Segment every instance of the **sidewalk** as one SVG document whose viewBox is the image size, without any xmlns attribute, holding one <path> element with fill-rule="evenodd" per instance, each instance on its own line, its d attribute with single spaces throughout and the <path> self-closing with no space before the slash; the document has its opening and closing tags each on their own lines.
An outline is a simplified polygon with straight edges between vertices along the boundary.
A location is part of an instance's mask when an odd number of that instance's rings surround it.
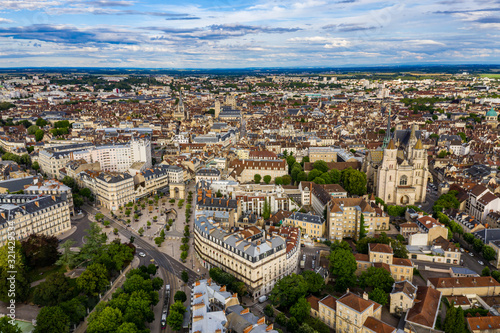
<svg viewBox="0 0 500 333">
<path fill-rule="evenodd" d="M 64 239 L 70 236 L 77 230 L 77 226 L 72 226 L 71 229 L 63 233 L 56 235 L 56 239 L 57 238 L 60 240 Z"/>
</svg>

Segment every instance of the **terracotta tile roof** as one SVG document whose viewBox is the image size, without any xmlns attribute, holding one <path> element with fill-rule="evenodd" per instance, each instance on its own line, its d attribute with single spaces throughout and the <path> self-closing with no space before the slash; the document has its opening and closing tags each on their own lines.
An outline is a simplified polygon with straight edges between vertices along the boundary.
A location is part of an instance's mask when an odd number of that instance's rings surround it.
<svg viewBox="0 0 500 333">
<path fill-rule="evenodd" d="M 394 283 L 391 293 L 397 293 L 402 292 L 408 296 L 409 297 L 413 299 L 417 290 L 417 287 L 415 286 L 410 282 L 406 280 L 402 281 L 399 281 Z"/>
<path fill-rule="evenodd" d="M 391 272 L 389 264 L 385 263 L 377 262 L 378 263 L 374 263 L 373 266 L 377 268 L 382 268 L 389 272 L 390 274 Z"/>
<path fill-rule="evenodd" d="M 366 319 L 364 324 L 363 325 L 363 326 L 372 331 L 378 333 L 389 333 L 396 332 L 396 328 L 389 325 L 371 316 Z"/>
<path fill-rule="evenodd" d="M 393 258 L 393 262 L 392 263 L 393 265 L 404 266 L 413 267 L 413 264 L 411 260 L 409 259 L 397 258 Z"/>
<path fill-rule="evenodd" d="M 319 302 L 328 307 L 334 310 L 336 310 L 336 305 L 337 299 L 330 295 L 328 295 L 319 301 Z"/>
<path fill-rule="evenodd" d="M 441 292 L 431 287 L 427 287 L 419 286 L 417 291 L 415 304 L 407 313 L 406 320 L 420 325 L 432 328 L 434 327 L 434 325 L 439 307 Z"/>
<path fill-rule="evenodd" d="M 486 277 L 471 277 L 437 278 L 429 278 L 428 281 L 436 288 L 455 288 L 459 287 L 464 288 L 481 287 L 496 286 L 500 286 L 500 283 L 491 277 L 484 276 Z"/>
<path fill-rule="evenodd" d="M 369 256 L 366 254 L 358 253 L 354 255 L 357 262 L 358 261 L 369 262 Z"/>
<path fill-rule="evenodd" d="M 500 330 L 500 316 L 488 316 L 484 317 L 467 317 L 466 319 L 469 326 L 470 330 L 474 331 L 481 330 L 488 330 L 491 332 L 495 332 Z"/>
<path fill-rule="evenodd" d="M 339 299 L 338 298 L 337 302 L 341 303 L 350 308 L 360 313 L 364 312 L 368 308 L 373 306 L 374 310 L 381 306 L 381 305 L 377 303 L 370 300 L 366 300 L 363 298 L 352 293 L 347 293 Z"/>
<path fill-rule="evenodd" d="M 449 303 L 450 304 L 454 303 L 457 306 L 470 306 L 471 304 L 469 300 L 466 296 L 448 296 L 446 297 Z"/>
<path fill-rule="evenodd" d="M 400 224 L 400 227 L 401 229 L 406 228 L 418 228 L 418 225 L 415 223 L 411 222 L 407 222 L 407 223 Z"/>
<path fill-rule="evenodd" d="M 311 309 L 313 309 L 317 311 L 319 311 L 319 307 L 318 303 L 320 300 L 320 299 L 312 295 L 311 295 L 306 298 L 306 299 L 310 304 L 311 305 Z"/>
<path fill-rule="evenodd" d="M 369 251 L 372 252 L 382 253 L 393 254 L 393 249 L 389 245 L 380 243 L 370 243 L 369 246 Z"/>
</svg>

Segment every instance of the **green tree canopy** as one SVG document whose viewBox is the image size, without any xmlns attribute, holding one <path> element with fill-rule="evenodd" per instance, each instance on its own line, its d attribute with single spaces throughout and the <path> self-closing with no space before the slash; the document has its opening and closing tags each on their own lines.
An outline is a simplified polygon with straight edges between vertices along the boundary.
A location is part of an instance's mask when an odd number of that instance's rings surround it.
<svg viewBox="0 0 500 333">
<path fill-rule="evenodd" d="M 263 179 L 266 184 L 269 184 L 270 183 L 272 179 L 270 175 L 265 175 Z"/>
<path fill-rule="evenodd" d="M 311 306 L 304 296 L 298 299 L 290 308 L 290 313 L 298 322 L 302 322 L 307 316 L 309 316 Z"/>
<path fill-rule="evenodd" d="M 381 289 L 386 292 L 390 292 L 394 283 L 394 279 L 392 277 L 391 273 L 383 268 L 377 267 L 370 267 L 360 275 L 360 284 L 363 288 L 370 287 L 374 288 L 376 287 Z"/>
<path fill-rule="evenodd" d="M 76 284 L 76 281 L 67 277 L 61 272 L 56 272 L 46 278 L 46 281 L 38 285 L 35 289 L 33 299 L 34 303 L 41 306 L 54 306 L 71 299 L 76 296 L 78 292 Z"/>
<path fill-rule="evenodd" d="M 322 173 L 328 172 L 329 170 L 328 166 L 326 162 L 322 160 L 318 160 L 313 163 L 313 169 L 319 170 Z"/>
<path fill-rule="evenodd" d="M 77 278 L 77 286 L 88 295 L 96 296 L 102 291 L 104 290 L 107 285 L 109 285 L 108 274 L 106 267 L 98 263 L 94 263 L 89 265 L 85 271 Z"/>
<path fill-rule="evenodd" d="M 59 306 L 47 306 L 42 308 L 36 318 L 37 322 L 37 326 L 35 328 L 34 333 L 60 333 L 69 332 L 70 319 Z"/>
<path fill-rule="evenodd" d="M 319 293 L 322 289 L 324 286 L 324 278 L 319 274 L 313 271 L 309 270 L 304 270 L 301 274 L 304 278 L 308 286 L 308 293 Z"/>
<path fill-rule="evenodd" d="M 59 257 L 58 247 L 59 243 L 58 239 L 54 236 L 49 236 L 42 234 L 31 234 L 25 239 L 21 242 L 22 249 L 26 259 L 26 263 L 31 267 L 43 267 L 52 265 L 56 262 Z"/>
<path fill-rule="evenodd" d="M 175 293 L 174 297 L 174 301 L 181 301 L 179 302 L 184 303 L 187 299 L 187 297 L 184 291 L 180 290 L 179 290 Z"/>
<path fill-rule="evenodd" d="M 273 305 L 278 306 L 289 307 L 297 302 L 300 297 L 304 297 L 306 294 L 308 289 L 308 285 L 306 281 L 302 275 L 290 274 L 292 275 L 285 276 L 276 283 L 271 292 L 269 298 L 273 304 Z"/>
<path fill-rule="evenodd" d="M 0 332 L 5 333 L 23 333 L 17 324 L 13 325 L 10 322 L 10 318 L 6 316 L 4 316 L 0 318 Z"/>
<path fill-rule="evenodd" d="M 106 307 L 99 312 L 97 311 L 90 316 L 89 317 L 88 322 L 87 333 L 115 333 L 122 323 L 123 321 L 123 317 L 122 312 L 118 309 L 111 307 Z"/>
<path fill-rule="evenodd" d="M 369 293 L 369 299 L 373 300 L 373 301 L 378 303 L 384 306 L 388 303 L 388 295 L 383 289 L 376 287 Z"/>
<path fill-rule="evenodd" d="M 255 184 L 259 184 L 262 178 L 260 174 L 254 174 L 254 180 Z"/>
<path fill-rule="evenodd" d="M 344 292 L 348 288 L 354 285 L 356 281 L 356 278 L 354 274 L 357 268 L 357 264 L 354 256 L 350 249 L 346 249 L 341 247 L 339 247 L 330 253 L 330 270 L 332 275 L 335 279 L 335 290 L 340 292 Z"/>
</svg>

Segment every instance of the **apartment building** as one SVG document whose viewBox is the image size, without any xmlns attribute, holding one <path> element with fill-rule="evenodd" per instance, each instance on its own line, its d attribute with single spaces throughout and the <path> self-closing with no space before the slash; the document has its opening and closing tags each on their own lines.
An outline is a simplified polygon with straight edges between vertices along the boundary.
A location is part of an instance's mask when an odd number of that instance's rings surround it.
<svg viewBox="0 0 500 333">
<path fill-rule="evenodd" d="M 74 206 L 73 201 L 72 192 L 71 188 L 56 180 L 44 180 L 35 178 L 32 185 L 29 186 L 24 189 L 24 194 L 43 195 L 53 195 L 59 197 L 68 202 L 70 214 L 74 214 Z"/>
<path fill-rule="evenodd" d="M 426 332 L 431 331 L 434 329 L 439 311 L 439 309 L 442 293 L 439 291 L 430 287 L 419 286 L 416 293 L 414 305 L 406 313 L 404 331 L 409 333 L 414 332 Z"/>
<path fill-rule="evenodd" d="M 378 230 L 387 230 L 389 225 L 389 216 L 373 203 L 369 203 L 362 198 L 332 198 L 328 204 L 327 209 L 327 236 L 332 240 L 341 240 L 344 238 L 351 238 L 358 239 L 361 225 L 361 216 L 363 216 L 364 224 L 368 235 L 372 235 Z"/>
<path fill-rule="evenodd" d="M 63 233 L 71 228 L 70 214 L 68 201 L 61 197 L 45 195 L 21 194 L 0 194 L 0 246 L 5 245 L 9 239 L 10 232 L 14 232 L 14 236 L 16 240 L 21 240 L 26 238 L 33 233 L 51 236 L 57 235 Z M 12 231 L 11 227 L 15 228 Z"/>
<path fill-rule="evenodd" d="M 96 203 L 112 211 L 114 211 L 128 203 L 134 201 L 135 197 L 134 186 L 134 179 L 130 174 L 126 173 L 85 171 L 79 174 L 80 181 L 84 184 L 84 186 L 89 188 L 96 199 Z"/>
<path fill-rule="evenodd" d="M 230 180 L 234 180 L 238 181 L 242 183 L 254 182 L 254 175 L 257 174 L 261 175 L 263 177 L 267 175 L 271 176 L 272 181 L 277 177 L 281 177 L 288 174 L 288 165 L 285 160 L 267 160 L 263 161 L 259 160 L 233 160 L 230 166 L 231 171 L 228 178 Z"/>
<path fill-rule="evenodd" d="M 359 253 L 354 256 L 357 262 L 357 267 L 356 274 L 360 274 L 371 266 L 378 267 L 385 269 L 389 272 L 395 281 L 400 281 L 405 280 L 412 281 L 413 277 L 413 264 L 410 259 L 396 258 L 393 255 L 393 250 L 391 246 L 386 244 L 370 243 L 369 246 L 369 251 L 368 255 Z"/>
<path fill-rule="evenodd" d="M 65 167 L 68 162 L 75 160 L 83 159 L 88 163 L 94 163 L 99 162 L 100 168 L 105 171 L 122 172 L 128 171 L 129 167 L 135 162 L 143 162 L 147 168 L 152 166 L 151 149 L 151 144 L 149 140 L 145 138 L 135 139 L 133 138 L 129 143 L 95 146 L 87 143 L 59 146 L 41 150 L 39 151 L 39 162 L 41 170 L 52 178 L 58 177 L 59 170 Z"/>
<path fill-rule="evenodd" d="M 277 281 L 284 276 L 296 271 L 300 249 L 300 230 L 296 228 L 286 230 L 289 235 L 285 237 L 276 232 L 267 232 L 255 226 L 244 228 L 239 228 L 234 231 L 229 231 L 222 228 L 219 223 L 209 219 L 204 213 L 200 213 L 195 216 L 194 229 L 194 245 L 197 257 L 206 268 L 217 267 L 233 275 L 238 279 L 245 283 L 250 294 L 255 299 L 270 292 Z"/>
<path fill-rule="evenodd" d="M 209 183 L 213 181 L 217 181 L 220 180 L 221 175 L 221 171 L 215 168 L 203 168 L 196 172 L 195 182 L 198 183 L 203 180 Z"/>
<path fill-rule="evenodd" d="M 368 294 L 364 293 L 363 297 L 361 297 L 348 291 L 348 292 L 336 301 L 336 317 L 335 328 L 337 332 L 352 333 L 356 333 L 363 332 L 365 323 L 368 321 L 368 325 L 372 326 L 372 320 L 368 318 L 373 318 L 380 322 L 382 307 L 381 305 L 368 299 Z"/>
<path fill-rule="evenodd" d="M 220 286 L 211 280 L 212 279 L 196 281 L 192 286 L 190 300 L 191 328 L 190 332 L 206 333 L 221 332 L 225 332 L 225 324 L 227 323 L 226 310 L 228 307 L 239 304 L 237 294 L 233 294 L 226 290 L 226 286 Z"/>
<path fill-rule="evenodd" d="M 438 263 L 454 264 L 456 265 L 461 263 L 461 253 L 455 244 L 440 236 L 432 242 L 431 245 L 408 245 L 407 248 L 410 258 L 414 260 L 426 261 Z"/>
<path fill-rule="evenodd" d="M 135 198 L 138 199 L 147 196 L 156 191 L 166 188 L 169 184 L 168 167 L 163 165 L 159 165 L 151 168 L 148 168 L 141 172 L 136 174 L 133 176 L 134 184 Z"/>
<path fill-rule="evenodd" d="M 443 296 L 467 295 L 490 296 L 498 295 L 500 291 L 500 283 L 488 275 L 483 277 L 461 277 L 439 278 L 428 278 L 427 285 L 441 292 Z"/>
<path fill-rule="evenodd" d="M 409 281 L 405 280 L 403 281 L 398 281 L 393 284 L 393 288 L 390 294 L 390 313 L 396 313 L 400 314 L 406 312 L 413 307 L 415 300 L 416 295 L 417 287 Z"/>
<path fill-rule="evenodd" d="M 470 190 L 468 198 L 466 202 L 466 211 L 469 215 L 473 216 L 481 222 L 486 220 L 486 216 L 491 212 L 500 211 L 500 199 L 496 196 L 489 190 L 483 185 L 476 185 Z"/>
<path fill-rule="evenodd" d="M 304 237 L 317 238 L 323 237 L 326 227 L 326 223 L 325 219 L 321 216 L 297 212 L 295 212 L 284 220 L 283 225 L 288 225 L 300 228 Z"/>
<path fill-rule="evenodd" d="M 331 147 L 309 147 L 309 149 L 308 154 L 310 163 L 313 163 L 319 160 L 321 160 L 327 162 L 337 162 L 337 152 Z"/>
<path fill-rule="evenodd" d="M 446 239 L 448 235 L 448 229 L 442 224 L 437 220 L 430 216 L 423 216 L 416 219 L 415 222 L 419 228 L 419 232 L 411 235 L 410 234 L 408 243 L 412 246 L 420 246 L 431 245 L 437 238 L 441 237 Z"/>
</svg>

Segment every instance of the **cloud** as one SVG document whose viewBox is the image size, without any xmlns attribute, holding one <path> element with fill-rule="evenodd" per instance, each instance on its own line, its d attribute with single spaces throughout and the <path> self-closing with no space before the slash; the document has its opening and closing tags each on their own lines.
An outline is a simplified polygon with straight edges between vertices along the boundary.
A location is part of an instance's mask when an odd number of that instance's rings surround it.
<svg viewBox="0 0 500 333">
<path fill-rule="evenodd" d="M 21 10 L 35 10 L 44 9 L 50 7 L 58 6 L 63 5 L 65 1 L 47 0 L 27 0 L 29 1 L 23 0 L 0 0 L 0 10 L 12 10 L 16 11 Z"/>
<path fill-rule="evenodd" d="M 406 40 L 402 42 L 410 44 L 417 46 L 426 46 L 430 45 L 447 46 L 443 43 L 432 40 Z"/>
<path fill-rule="evenodd" d="M 13 21 L 9 19 L 1 18 L 0 19 L 0 24 L 5 23 L 12 23 Z"/>
<path fill-rule="evenodd" d="M 221 24 L 219 25 L 213 25 L 202 28 L 188 28 L 184 29 L 180 28 L 176 28 L 148 27 L 142 28 L 148 30 L 157 30 L 163 32 L 168 35 L 152 37 L 152 40 L 171 40 L 188 39 L 211 40 L 221 40 L 229 38 L 246 36 L 252 34 L 279 34 L 299 31 L 302 28 L 292 28 L 270 27 L 254 26 L 234 24 Z"/>
<path fill-rule="evenodd" d="M 192 16 L 188 16 L 184 17 L 168 17 L 164 19 L 166 20 L 197 20 L 201 19 L 200 17 Z"/>
<path fill-rule="evenodd" d="M 342 23 L 340 24 L 330 24 L 322 27 L 322 29 L 328 30 L 332 30 L 340 32 L 349 32 L 360 31 L 373 30 L 381 27 L 373 26 L 366 26 L 354 23 Z"/>
<path fill-rule="evenodd" d="M 107 7 L 129 7 L 134 5 L 134 2 L 130 1 L 123 1 L 99 0 L 95 0 L 93 1 L 85 2 L 85 4 L 88 4 L 96 6 Z"/>
<path fill-rule="evenodd" d="M 326 48 L 330 48 L 347 47 L 352 44 L 349 40 L 342 38 L 337 38 L 318 36 L 314 36 L 312 37 L 297 37 L 291 38 L 287 40 L 288 42 L 297 43 L 321 44 L 325 44 L 324 47 Z"/>
<path fill-rule="evenodd" d="M 48 42 L 69 44 L 106 43 L 134 44 L 140 41 L 131 37 L 129 32 L 101 28 L 97 28 L 85 30 L 65 25 L 36 24 L 31 26 L 21 27 L 0 28 L 0 36 L 5 37 L 11 37 L 15 39 L 35 40 Z"/>
</svg>

